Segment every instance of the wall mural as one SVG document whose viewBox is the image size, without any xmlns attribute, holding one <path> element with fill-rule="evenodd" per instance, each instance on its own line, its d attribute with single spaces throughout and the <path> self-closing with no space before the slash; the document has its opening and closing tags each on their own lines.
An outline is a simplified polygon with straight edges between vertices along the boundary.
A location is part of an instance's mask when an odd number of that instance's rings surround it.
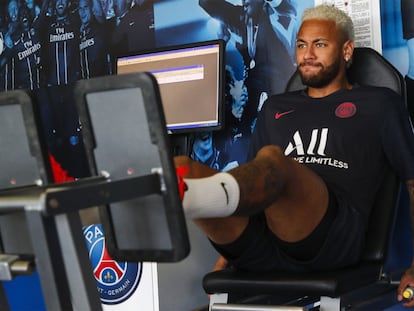
<svg viewBox="0 0 414 311">
<path fill-rule="evenodd" d="M 81 128 L 73 102 L 72 85 L 76 80 L 115 73 L 110 56 L 159 47 L 196 42 L 220 38 L 226 40 L 226 128 L 221 132 L 198 133 L 192 137 L 193 144 L 188 152 L 191 157 L 220 170 L 227 170 L 245 162 L 251 133 L 254 127 L 256 116 L 266 98 L 271 94 L 283 91 L 288 79 L 295 69 L 293 54 L 295 35 L 303 8 L 313 6 L 313 0 L 297 1 L 289 0 L 181 0 L 10 0 L 0 3 L 0 90 L 27 89 L 32 90 L 40 108 L 49 149 L 71 176 L 82 177 L 89 175 L 80 138 Z"/>
<path fill-rule="evenodd" d="M 153 2 L 146 0 L 72 0 L 8 0 L 0 3 L 0 91 L 7 91 L 17 89 L 27 89 L 32 90 L 41 112 L 49 149 L 55 157 L 72 176 L 81 177 L 89 175 L 79 134 L 81 129 L 73 102 L 72 85 L 75 81 L 113 73 L 110 56 L 135 50 L 153 48 L 155 44 Z"/>
<path fill-rule="evenodd" d="M 271 1 L 261 0 L 248 1 L 234 0 L 175 0 L 170 1 L 155 1 L 154 6 L 156 41 L 158 46 L 172 45 L 220 38 L 226 41 L 226 94 L 225 98 L 226 112 L 225 130 L 218 132 L 198 133 L 194 135 L 190 156 L 195 159 L 219 170 L 227 170 L 239 165 L 246 160 L 250 138 L 258 112 L 269 95 L 284 91 L 287 81 L 295 69 L 294 56 L 294 45 L 296 32 L 303 9 L 313 5 L 313 0 L 298 1 L 288 0 L 275 0 Z"/>
</svg>

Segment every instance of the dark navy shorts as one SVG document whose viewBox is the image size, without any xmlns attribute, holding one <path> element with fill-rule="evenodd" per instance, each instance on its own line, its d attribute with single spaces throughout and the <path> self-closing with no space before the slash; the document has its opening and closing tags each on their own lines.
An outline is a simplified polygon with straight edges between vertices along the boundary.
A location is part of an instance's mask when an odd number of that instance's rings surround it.
<svg viewBox="0 0 414 311">
<path fill-rule="evenodd" d="M 290 243 L 278 239 L 267 226 L 264 212 L 250 217 L 247 227 L 238 239 L 231 243 L 224 245 L 219 245 L 212 242 L 215 249 L 229 261 L 229 265 L 241 270 L 256 272 L 267 271 L 298 271 L 296 272 L 330 270 L 354 264 L 359 261 L 365 241 L 366 232 L 363 216 L 345 202 L 340 202 L 336 199 L 334 194 L 330 191 L 328 209 L 320 223 L 308 237 L 301 241 Z"/>
</svg>

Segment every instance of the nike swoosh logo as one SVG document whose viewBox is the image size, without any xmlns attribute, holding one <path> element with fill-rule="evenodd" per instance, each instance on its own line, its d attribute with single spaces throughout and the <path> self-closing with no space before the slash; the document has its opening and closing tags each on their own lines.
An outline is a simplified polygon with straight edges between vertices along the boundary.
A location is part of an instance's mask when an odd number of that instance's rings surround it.
<svg viewBox="0 0 414 311">
<path fill-rule="evenodd" d="M 294 110 L 290 110 L 288 111 L 279 113 L 278 111 L 275 115 L 275 119 L 277 120 L 281 118 L 283 116 L 291 113 L 295 111 Z"/>
<path fill-rule="evenodd" d="M 220 183 L 225 193 L 227 202 L 226 205 L 230 204 L 229 203 L 229 195 L 226 188 L 226 184 L 223 182 Z"/>
</svg>

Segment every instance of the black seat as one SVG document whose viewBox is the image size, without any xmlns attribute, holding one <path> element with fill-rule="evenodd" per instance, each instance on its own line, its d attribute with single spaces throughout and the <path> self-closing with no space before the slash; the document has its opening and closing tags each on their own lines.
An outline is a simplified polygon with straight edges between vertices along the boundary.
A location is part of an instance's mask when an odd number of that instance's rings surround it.
<svg viewBox="0 0 414 311">
<path fill-rule="evenodd" d="M 203 287 L 208 294 L 228 293 L 228 308 L 224 310 L 239 310 L 236 303 L 240 301 L 248 303 L 266 302 L 272 304 L 280 302 L 284 303 L 293 299 L 306 296 L 311 297 L 331 297 L 326 299 L 322 298 L 319 303 L 328 301 L 330 310 L 339 310 L 343 305 L 354 306 L 372 296 L 395 290 L 395 285 L 384 271 L 384 265 L 386 261 L 398 203 L 400 183 L 394 172 L 389 168 L 378 192 L 370 220 L 366 248 L 361 262 L 357 265 L 343 269 L 328 272 L 306 273 L 279 272 L 262 274 L 242 272 L 229 268 L 224 270 L 208 273 L 203 280 Z M 363 85 L 385 86 L 392 89 L 402 96 L 405 101 L 406 95 L 405 83 L 401 74 L 386 60 L 377 52 L 370 48 L 355 48 L 353 62 L 348 71 L 350 81 Z M 297 71 L 290 80 L 288 84 L 287 90 L 304 89 Z M 217 308 L 211 303 L 211 310 L 220 310 L 220 304 L 216 304 Z M 278 299 L 269 298 L 271 295 Z"/>
</svg>

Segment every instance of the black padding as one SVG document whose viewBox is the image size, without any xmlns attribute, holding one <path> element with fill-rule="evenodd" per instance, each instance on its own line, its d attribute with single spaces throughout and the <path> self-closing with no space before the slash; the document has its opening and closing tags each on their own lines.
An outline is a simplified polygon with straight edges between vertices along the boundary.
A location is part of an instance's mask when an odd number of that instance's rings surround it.
<svg viewBox="0 0 414 311">
<path fill-rule="evenodd" d="M 390 239 L 394 225 L 394 221 L 396 217 L 396 210 L 399 192 L 400 182 L 395 173 L 388 167 L 383 181 L 378 191 L 370 217 L 367 235 L 367 241 L 362 260 L 369 262 L 370 261 L 376 261 L 381 263 L 385 262 L 389 245 Z"/>
<path fill-rule="evenodd" d="M 349 291 L 355 288 L 366 285 L 379 278 L 378 272 L 381 268 L 381 264 L 362 264 L 355 267 L 329 272 L 297 273 L 282 272 L 261 274 L 245 272 L 241 272 L 234 269 L 227 269 L 210 273 L 205 276 L 203 280 L 204 289 L 208 294 L 219 293 L 225 293 L 253 295 L 269 294 L 284 295 L 289 295 L 294 294 L 299 296 L 306 295 L 310 295 L 329 296 L 333 297 Z"/>
</svg>

